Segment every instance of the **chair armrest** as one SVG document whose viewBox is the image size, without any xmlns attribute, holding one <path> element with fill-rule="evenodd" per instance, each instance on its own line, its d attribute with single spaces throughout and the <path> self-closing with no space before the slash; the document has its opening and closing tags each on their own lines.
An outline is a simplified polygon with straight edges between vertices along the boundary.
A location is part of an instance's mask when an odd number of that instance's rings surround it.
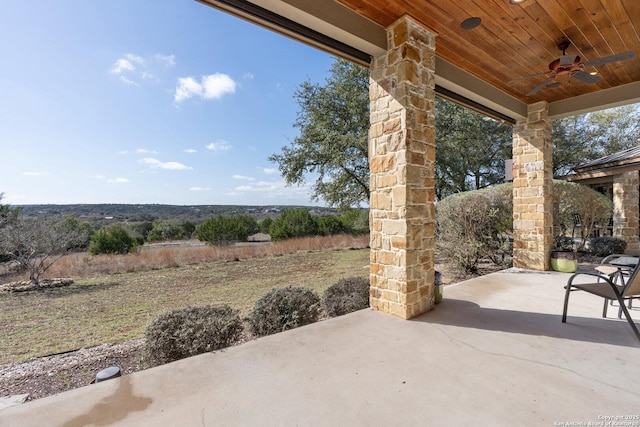
<svg viewBox="0 0 640 427">
<path fill-rule="evenodd" d="M 607 264 L 612 260 L 625 256 L 627 255 L 623 254 L 611 254 L 602 259 L 602 260 L 600 264 L 602 265 Z"/>
<path fill-rule="evenodd" d="M 573 284 L 574 279 L 579 276 L 589 276 L 597 278 L 606 282 L 612 289 L 614 293 L 620 302 L 621 293 L 617 286 L 614 282 L 612 277 L 616 275 L 608 276 L 596 273 L 588 272 L 580 272 L 578 273 L 574 273 L 569 279 L 565 288 L 565 289 L 570 288 Z M 576 285 L 579 286 L 579 284 Z"/>
</svg>

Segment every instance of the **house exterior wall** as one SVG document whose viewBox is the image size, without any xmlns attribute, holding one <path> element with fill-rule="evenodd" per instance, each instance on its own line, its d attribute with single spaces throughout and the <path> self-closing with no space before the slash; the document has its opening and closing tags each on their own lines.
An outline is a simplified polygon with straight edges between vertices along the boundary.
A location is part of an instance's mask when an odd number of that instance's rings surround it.
<svg viewBox="0 0 640 427">
<path fill-rule="evenodd" d="M 431 309 L 434 305 L 435 187 L 435 35 L 408 17 L 403 17 L 387 29 L 389 51 L 373 60 L 371 68 L 370 97 L 371 122 L 369 156 L 370 166 L 370 240 L 371 251 L 370 274 L 370 307 L 407 319 L 414 317 Z"/>
</svg>

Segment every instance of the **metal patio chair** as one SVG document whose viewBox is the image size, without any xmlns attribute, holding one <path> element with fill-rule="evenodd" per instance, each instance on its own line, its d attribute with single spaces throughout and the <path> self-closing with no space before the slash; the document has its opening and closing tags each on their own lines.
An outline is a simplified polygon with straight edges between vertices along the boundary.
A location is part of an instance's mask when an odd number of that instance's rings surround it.
<svg viewBox="0 0 640 427">
<path fill-rule="evenodd" d="M 624 286 L 626 280 L 634 270 L 638 263 L 638 258 L 629 256 L 625 254 L 613 254 L 604 258 L 598 266 L 594 268 L 597 272 L 608 276 L 613 280 L 620 280 L 622 285 Z M 614 300 L 605 299 L 602 317 L 606 317 L 608 305 L 614 306 Z M 632 300 L 630 297 L 627 304 L 628 308 L 632 308 Z M 618 318 L 622 319 L 622 308 L 619 308 L 618 313 Z M 634 260 L 636 262 L 630 262 Z"/>
<path fill-rule="evenodd" d="M 621 271 L 610 275 L 588 272 L 575 273 L 570 277 L 566 286 L 562 322 L 566 323 L 568 305 L 570 292 L 580 290 L 605 298 L 605 309 L 607 300 L 616 300 L 639 342 L 640 340 L 640 333 L 629 313 L 628 309 L 625 305 L 625 301 L 635 298 L 640 298 L 640 268 L 636 266 L 630 274 L 626 282 L 623 278 L 623 274 Z M 589 281 L 584 283 L 573 283 L 578 278 L 583 279 L 588 277 Z M 617 283 L 619 277 L 620 284 Z"/>
</svg>

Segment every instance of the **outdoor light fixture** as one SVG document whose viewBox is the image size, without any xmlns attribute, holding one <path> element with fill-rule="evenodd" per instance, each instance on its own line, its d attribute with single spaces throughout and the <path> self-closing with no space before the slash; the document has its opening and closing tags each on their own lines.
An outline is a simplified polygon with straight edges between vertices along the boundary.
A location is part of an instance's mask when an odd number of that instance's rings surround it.
<svg viewBox="0 0 640 427">
<path fill-rule="evenodd" d="M 514 5 L 518 5 L 523 3 L 527 0 L 509 0 L 510 4 Z"/>
</svg>

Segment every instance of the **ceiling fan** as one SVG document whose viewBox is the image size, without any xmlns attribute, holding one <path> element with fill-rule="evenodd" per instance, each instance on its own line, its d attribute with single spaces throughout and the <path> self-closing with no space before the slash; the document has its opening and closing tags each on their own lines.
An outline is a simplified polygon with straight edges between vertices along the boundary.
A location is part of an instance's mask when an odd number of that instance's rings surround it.
<svg viewBox="0 0 640 427">
<path fill-rule="evenodd" d="M 544 75 L 548 77 L 526 95 L 530 96 L 535 94 L 544 88 L 554 88 L 560 86 L 560 82 L 556 80 L 559 76 L 567 76 L 588 84 L 595 84 L 603 78 L 585 71 L 586 67 L 592 67 L 614 62 L 632 59 L 636 56 L 635 52 L 629 52 L 598 58 L 582 63 L 579 55 L 566 55 L 566 49 L 570 46 L 570 42 L 564 41 L 558 45 L 558 49 L 562 51 L 562 56 L 550 63 L 548 71 L 527 76 L 510 81 L 508 84 L 527 79 Z"/>
</svg>

